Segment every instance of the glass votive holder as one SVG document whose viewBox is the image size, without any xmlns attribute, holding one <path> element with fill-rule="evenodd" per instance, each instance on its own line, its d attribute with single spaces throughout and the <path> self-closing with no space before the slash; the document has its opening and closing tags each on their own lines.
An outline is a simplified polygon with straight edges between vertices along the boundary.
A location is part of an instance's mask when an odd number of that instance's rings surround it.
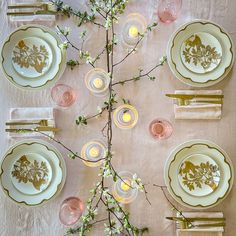
<svg viewBox="0 0 236 236">
<path fill-rule="evenodd" d="M 139 39 L 139 34 L 143 34 L 146 30 L 147 26 L 147 24 L 146 20 L 144 16 L 138 13 L 132 13 L 128 15 L 126 20 L 123 26 L 122 33 L 122 40 L 125 46 L 130 47 L 134 47 L 137 43 Z"/>
<path fill-rule="evenodd" d="M 51 97 L 54 103 L 59 106 L 62 107 L 68 107 L 72 105 L 76 100 L 76 93 L 74 89 L 68 85 L 62 84 L 57 84 L 52 88 L 51 93 Z"/>
<path fill-rule="evenodd" d="M 152 137 L 158 140 L 168 139 L 172 134 L 173 130 L 173 128 L 170 122 L 166 120 L 162 119 L 156 119 L 152 121 L 149 126 L 149 131 Z"/>
<path fill-rule="evenodd" d="M 61 223 L 67 226 L 69 226 L 73 225 L 79 220 L 83 213 L 84 209 L 84 205 L 82 201 L 79 198 L 75 197 L 69 197 L 63 201 L 60 207 L 59 216 Z"/>
<path fill-rule="evenodd" d="M 137 123 L 138 119 L 138 112 L 135 107 L 132 106 L 128 104 L 124 104 L 115 109 L 115 110 L 113 114 L 113 120 L 115 124 L 118 128 L 125 129 L 130 129 L 134 127 Z"/>
<path fill-rule="evenodd" d="M 94 68 L 87 73 L 85 77 L 85 82 L 86 86 L 93 95 L 98 96 L 102 96 L 107 95 L 110 82 L 110 76 L 102 69 L 98 68 Z"/>
<path fill-rule="evenodd" d="M 176 20 L 179 15 L 182 5 L 182 0 L 159 0 L 158 7 L 158 11 L 157 13 L 160 20 L 161 21 L 164 23 L 170 23 Z"/>
<path fill-rule="evenodd" d="M 85 159 L 89 161 L 83 161 L 85 165 L 89 166 L 90 167 L 97 167 L 101 165 L 102 163 L 102 159 L 101 161 L 97 161 L 100 159 L 105 158 L 106 154 L 106 149 L 105 145 L 101 142 L 99 141 L 93 140 L 83 145 L 81 152 L 81 156 L 84 160 Z"/>
<path fill-rule="evenodd" d="M 122 179 L 118 178 L 116 182 L 114 183 L 112 191 L 113 196 L 117 201 L 121 203 L 126 204 L 133 202 L 136 199 L 138 192 L 137 188 L 134 188 L 132 185 L 132 180 L 133 176 L 132 173 L 131 173 L 127 171 L 123 171 L 119 173 L 119 175 L 121 178 Z"/>
</svg>

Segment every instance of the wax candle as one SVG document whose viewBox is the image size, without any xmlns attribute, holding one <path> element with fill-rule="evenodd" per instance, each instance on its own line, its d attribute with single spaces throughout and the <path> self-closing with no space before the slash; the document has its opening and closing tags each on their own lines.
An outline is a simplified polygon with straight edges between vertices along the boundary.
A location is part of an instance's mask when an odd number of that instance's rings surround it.
<svg viewBox="0 0 236 236">
<path fill-rule="evenodd" d="M 122 120 L 127 123 L 131 121 L 131 116 L 129 112 L 125 112 L 122 117 Z"/>
<path fill-rule="evenodd" d="M 93 84 L 95 88 L 99 89 L 102 88 L 103 84 L 104 84 L 102 79 L 101 78 L 97 78 L 93 80 Z"/>
<path fill-rule="evenodd" d="M 99 149 L 95 147 L 92 147 L 89 152 L 89 154 L 90 156 L 95 158 L 98 157 L 99 153 Z"/>
<path fill-rule="evenodd" d="M 129 29 L 129 36 L 133 38 L 136 38 L 138 35 L 138 28 L 135 26 L 131 26 Z"/>
<path fill-rule="evenodd" d="M 122 181 L 121 185 L 121 189 L 124 191 L 128 191 L 130 188 L 130 184 L 131 184 L 129 180 L 126 180 Z"/>
</svg>

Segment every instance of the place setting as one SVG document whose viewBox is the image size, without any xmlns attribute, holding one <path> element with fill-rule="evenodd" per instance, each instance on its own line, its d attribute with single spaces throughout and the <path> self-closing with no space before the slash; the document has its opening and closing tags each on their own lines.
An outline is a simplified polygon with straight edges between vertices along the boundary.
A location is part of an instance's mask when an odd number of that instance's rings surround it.
<svg viewBox="0 0 236 236">
<path fill-rule="evenodd" d="M 5 39 L 1 35 L 0 61 L 3 81 L 5 79 L 17 90 L 8 97 L 9 101 L 2 109 L 8 113 L 2 120 L 4 133 L 2 135 L 9 147 L 3 146 L 3 152 L 0 164 L 0 185 L 5 198 L 18 205 L 8 210 L 13 214 L 17 214 L 17 207 L 22 206 L 22 212 L 34 207 L 36 217 L 40 206 L 48 203 L 48 208 L 40 208 L 40 218 L 49 208 L 56 217 L 48 220 L 48 225 L 55 225 L 55 234 L 78 235 L 124 235 L 135 236 L 139 235 L 194 236 L 233 236 L 227 227 L 234 228 L 230 220 L 229 208 L 220 207 L 222 203 L 233 204 L 234 165 L 233 152 L 222 138 L 233 140 L 233 131 L 228 132 L 229 137 L 224 137 L 225 132 L 223 124 L 231 119 L 228 102 L 231 85 L 222 87 L 219 82 L 231 76 L 235 58 L 235 52 L 232 34 L 219 24 L 215 23 L 215 19 L 194 19 L 187 14 L 188 4 L 180 0 L 172 0 L 148 1 L 141 5 L 136 1 L 99 1 L 84 0 L 71 6 L 63 1 L 34 1 L 30 2 L 9 0 L 2 4 L 2 10 L 7 18 L 6 25 L 14 29 Z M 67 136 L 59 115 L 69 119 L 69 110 L 77 115 L 72 126 L 76 131 Z M 147 86 L 155 91 L 155 86 L 160 86 L 161 94 L 157 89 L 154 105 L 148 92 L 142 93 L 141 88 Z M 140 68 L 133 68 L 132 55 L 144 62 Z M 170 75 L 180 83 L 176 86 L 168 80 Z M 148 196 L 153 187 L 157 187 L 156 196 Z M 156 54 L 155 60 L 149 60 L 149 53 Z M 80 97 L 84 89 L 88 91 L 87 97 Z M 142 104 L 138 104 L 137 96 L 143 96 Z M 101 34 L 103 38 L 103 47 L 98 45 Z M 129 87 L 133 82 L 135 90 L 126 91 Z M 124 70 L 130 74 L 126 77 L 122 76 Z M 22 234 L 28 234 L 28 229 L 23 229 Z M 3 198 L 4 206 L 10 204 Z M 133 143 L 140 139 L 139 146 Z M 195 128 L 196 134 L 189 134 Z M 91 26 L 96 29 L 90 33 Z M 88 37 L 91 45 L 86 44 Z M 161 51 L 166 52 L 159 58 Z M 163 181 L 163 185 L 154 184 Z M 94 54 L 94 47 L 99 50 Z M 75 78 L 79 81 L 71 83 Z M 4 227 L 9 227 L 7 221 Z M 94 124 L 99 120 L 99 125 Z"/>
</svg>

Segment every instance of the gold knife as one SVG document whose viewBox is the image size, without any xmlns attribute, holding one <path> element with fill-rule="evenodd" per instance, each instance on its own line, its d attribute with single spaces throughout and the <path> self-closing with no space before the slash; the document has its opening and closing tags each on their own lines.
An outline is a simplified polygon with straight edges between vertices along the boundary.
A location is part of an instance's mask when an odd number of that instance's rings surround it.
<svg viewBox="0 0 236 236">
<path fill-rule="evenodd" d="M 220 99 L 224 98 L 224 95 L 220 95 L 204 94 L 206 95 L 202 94 L 166 94 L 167 97 L 175 98 L 180 99 L 187 99 L 202 98 L 220 98 L 218 99 L 222 98 Z"/>
<path fill-rule="evenodd" d="M 30 129 L 18 129 L 20 128 L 16 129 L 11 128 L 9 129 L 5 129 L 6 132 L 28 132 L 47 131 L 57 132 L 61 130 L 59 128 L 46 126 L 45 127 L 41 126 L 38 127 Z"/>
<path fill-rule="evenodd" d="M 189 222 L 198 221 L 225 221 L 226 219 L 222 217 L 213 217 L 209 218 L 205 217 L 195 217 L 191 218 L 187 217 L 183 218 L 184 217 L 166 217 L 166 219 L 174 221 L 182 221 L 186 222 L 186 220 L 191 221 Z"/>
</svg>

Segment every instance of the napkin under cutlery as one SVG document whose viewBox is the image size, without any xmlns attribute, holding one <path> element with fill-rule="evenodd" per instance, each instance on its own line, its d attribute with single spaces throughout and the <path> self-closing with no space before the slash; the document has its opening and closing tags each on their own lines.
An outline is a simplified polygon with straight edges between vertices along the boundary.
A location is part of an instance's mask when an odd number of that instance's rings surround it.
<svg viewBox="0 0 236 236">
<path fill-rule="evenodd" d="M 27 15 L 24 15 L 20 16 L 9 16 L 9 20 L 11 23 L 12 24 L 16 26 L 19 26 L 23 24 L 32 23 L 40 23 L 49 26 L 53 26 L 56 20 L 56 16 L 54 15 L 33 15 L 25 16 Z M 31 4 L 42 2 L 44 2 L 41 0 L 28 0 L 30 1 L 22 0 L 9 0 L 10 4 Z M 25 11 L 22 9 L 18 9 L 18 11 Z"/>
<path fill-rule="evenodd" d="M 222 226 L 218 226 L 220 227 L 208 227 L 200 228 L 182 229 L 176 229 L 176 236 L 222 236 L 224 231 L 224 227 Z M 183 212 L 183 215 L 188 218 L 200 217 L 209 218 L 214 218 L 216 217 L 223 218 L 223 213 L 221 212 Z M 213 222 L 214 221 L 205 221 L 204 220 L 204 224 L 212 224 Z M 194 221 L 195 224 L 201 223 L 202 224 L 203 222 L 201 221 Z M 216 221 L 214 222 L 216 223 L 218 222 Z M 178 213 L 177 216 L 179 216 Z"/>
<path fill-rule="evenodd" d="M 48 126 L 55 127 L 55 114 L 54 108 L 50 107 L 25 107 L 21 108 L 11 108 L 10 111 L 10 122 L 16 121 L 14 122 L 38 122 L 43 119 L 47 120 L 48 122 Z M 44 135 L 37 132 L 21 132 L 17 133 L 13 132 L 9 132 L 9 136 L 10 138 L 31 137 L 39 137 Z M 19 126 L 21 125 L 15 126 L 9 126 L 9 128 L 21 128 L 29 129 L 37 127 L 37 125 L 28 124 L 30 125 Z M 54 132 L 50 131 L 45 131 L 44 133 L 51 136 L 52 137 L 54 137 Z"/>
<path fill-rule="evenodd" d="M 214 104 L 205 102 L 203 103 L 197 103 L 197 98 L 194 103 L 189 102 L 191 103 L 188 105 L 184 105 L 174 104 L 174 109 L 175 119 L 221 119 L 222 111 L 222 104 Z M 201 94 L 202 95 L 222 95 L 222 90 L 177 90 L 176 89 L 175 94 L 184 94 L 189 95 L 193 94 L 197 95 Z M 211 100 L 213 99 L 209 99 L 209 101 Z"/>
</svg>

